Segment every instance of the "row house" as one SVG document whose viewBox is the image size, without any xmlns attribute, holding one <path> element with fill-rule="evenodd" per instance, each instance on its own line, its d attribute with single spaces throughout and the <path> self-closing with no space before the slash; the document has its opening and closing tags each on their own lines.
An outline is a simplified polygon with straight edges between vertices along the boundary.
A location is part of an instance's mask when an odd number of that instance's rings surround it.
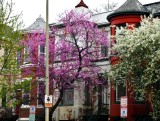
<svg viewBox="0 0 160 121">
<path fill-rule="evenodd" d="M 117 82 L 115 88 L 113 84 L 109 82 L 111 81 L 106 79 L 107 83 L 105 86 L 100 85 L 96 86 L 85 86 L 82 82 L 81 87 L 83 91 L 79 92 L 78 90 L 73 88 L 69 89 L 64 92 L 63 100 L 56 110 L 53 115 L 53 119 L 57 121 L 72 120 L 82 119 L 87 120 L 102 120 L 119 121 L 124 120 L 120 116 L 120 96 L 128 96 L 128 104 L 127 121 L 132 121 L 140 119 L 140 120 L 144 120 L 151 110 L 150 104 L 142 100 L 138 100 L 131 96 L 131 91 L 127 90 L 129 89 L 128 85 L 124 86 Z M 116 33 L 116 26 L 120 27 L 121 26 L 125 26 L 126 24 L 133 25 L 136 27 L 140 26 L 141 16 L 146 15 L 147 16 L 152 13 L 156 17 L 160 15 L 160 2 L 143 5 L 137 0 L 127 0 L 124 4 L 114 11 L 110 11 L 96 14 L 92 14 L 91 19 L 98 25 L 99 29 L 101 29 L 107 33 L 106 35 L 110 40 L 110 47 L 117 42 L 114 37 Z M 24 83 L 24 88 L 21 90 L 17 90 L 17 94 L 19 95 L 18 100 L 22 100 L 21 104 L 17 105 L 16 110 L 19 117 L 19 121 L 25 121 L 29 120 L 29 110 L 31 105 L 34 105 L 36 108 L 36 114 L 37 118 L 42 119 L 44 115 L 44 110 L 43 101 L 38 100 L 37 97 L 42 94 L 40 89 L 45 87 L 45 79 L 43 78 L 30 77 L 24 73 L 26 69 L 30 68 L 34 72 L 37 68 L 28 62 L 27 58 L 24 57 L 27 52 L 27 48 L 25 48 L 20 56 L 23 57 L 24 59 L 20 66 L 22 78 L 21 82 Z M 103 73 L 108 72 L 111 64 L 112 65 L 116 64 L 119 61 L 114 52 L 109 52 L 108 47 L 105 45 L 101 47 L 101 54 L 104 56 L 95 62 L 95 63 L 102 68 L 101 73 L 97 74 L 97 76 L 99 79 L 103 78 Z M 31 34 L 38 30 L 40 32 L 45 32 L 45 22 L 44 20 L 40 15 L 33 24 L 26 29 L 27 34 Z M 75 6 L 74 11 L 79 12 L 87 12 L 91 14 L 90 10 L 83 0 L 81 0 L 80 3 Z M 37 56 L 42 55 L 46 52 L 44 46 L 37 46 L 36 50 Z M 63 25 L 60 23 L 54 23 L 49 25 L 50 27 L 57 26 L 61 32 L 63 29 Z M 58 91 L 54 91 L 50 90 L 50 94 L 53 95 L 53 104 L 56 99 L 56 95 L 58 95 Z M 50 34 L 50 37 L 58 41 L 58 36 L 54 36 Z M 94 90 L 92 94 L 87 93 L 91 90 L 92 87 Z M 25 88 L 25 84 L 30 86 L 29 90 Z"/>
<path fill-rule="evenodd" d="M 43 79 L 39 79 L 34 76 L 30 76 L 30 74 L 26 74 L 25 71 L 27 70 L 31 70 L 34 74 L 36 70 L 36 64 L 34 64 L 30 63 L 30 57 L 28 57 L 29 51 L 29 46 L 26 46 L 19 54 L 18 52 L 19 63 L 19 67 L 21 70 L 21 77 L 22 89 L 18 89 L 17 92 L 17 100 L 21 101 L 20 102 L 17 106 L 16 104 L 16 114 L 19 115 L 19 121 L 28 121 L 29 119 L 29 115 L 30 105 L 32 105 L 36 106 L 36 113 L 40 114 L 38 115 L 43 115 L 44 109 L 42 102 L 37 99 L 37 97 L 41 94 L 40 89 L 45 87 L 45 80 Z M 44 33 L 46 24 L 44 20 L 41 16 L 39 16 L 34 23 L 27 28 L 26 28 L 24 32 L 24 36 L 26 35 L 30 36 L 35 32 L 39 32 L 38 34 Z M 39 56 L 45 53 L 44 48 L 41 46 L 37 45 L 36 52 L 35 51 L 36 56 Z M 44 94 L 43 97 L 44 99 Z"/>
</svg>

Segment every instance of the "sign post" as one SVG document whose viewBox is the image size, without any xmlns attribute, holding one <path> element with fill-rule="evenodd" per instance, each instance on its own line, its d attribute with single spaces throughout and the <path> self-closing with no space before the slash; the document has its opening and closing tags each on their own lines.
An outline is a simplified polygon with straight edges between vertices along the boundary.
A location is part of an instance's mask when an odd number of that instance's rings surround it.
<svg viewBox="0 0 160 121">
<path fill-rule="evenodd" d="M 46 59 L 45 57 L 46 61 L 46 71 L 45 75 L 46 73 L 45 77 L 46 75 L 46 80 L 45 93 L 48 97 L 49 93 L 49 23 L 48 25 L 49 21 L 48 23 L 49 19 L 48 21 L 49 15 L 49 0 L 46 0 Z M 47 107 L 45 107 L 45 121 L 49 121 L 49 108 Z"/>
<path fill-rule="evenodd" d="M 120 106 L 120 117 L 123 118 L 127 118 L 127 109 L 128 101 L 127 96 L 123 96 L 121 97 Z"/>
</svg>

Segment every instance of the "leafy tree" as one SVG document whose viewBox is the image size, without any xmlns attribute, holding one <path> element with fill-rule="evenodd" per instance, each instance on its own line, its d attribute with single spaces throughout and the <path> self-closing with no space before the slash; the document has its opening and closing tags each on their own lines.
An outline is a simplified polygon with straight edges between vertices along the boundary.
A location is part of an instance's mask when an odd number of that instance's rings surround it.
<svg viewBox="0 0 160 121">
<path fill-rule="evenodd" d="M 116 43 L 113 48 L 113 50 L 118 52 L 117 57 L 119 58 L 119 62 L 111 67 L 110 75 L 113 80 L 120 79 L 125 83 L 127 81 L 131 87 L 132 88 L 134 89 L 135 93 L 139 93 L 140 94 L 146 99 L 151 102 L 153 111 L 153 119 L 157 120 L 160 114 L 160 61 L 160 47 L 159 49 L 160 43 L 160 19 L 156 18 L 149 17 L 142 20 L 139 28 L 136 28 L 128 29 L 128 27 L 124 28 L 117 29 L 116 42 Z"/>
<path fill-rule="evenodd" d="M 21 37 L 21 32 L 20 30 L 22 23 L 20 20 L 20 18 L 21 14 L 15 15 L 13 13 L 13 8 L 14 2 L 13 4 L 12 0 L 8 1 L 6 0 L 0 0 L 0 91 L 0 99 L 1 97 L 3 101 L 2 105 L 3 107 L 10 106 L 5 104 L 8 104 L 14 97 L 15 99 L 15 95 L 14 91 L 16 88 L 16 81 L 19 77 L 19 70 L 17 64 L 17 51 L 21 50 L 20 49 L 20 47 L 18 43 L 20 42 L 22 35 Z"/>
<path fill-rule="evenodd" d="M 95 23 L 91 22 L 90 15 L 89 13 L 85 14 L 77 13 L 72 11 L 70 12 L 64 13 L 63 17 L 59 21 L 60 25 L 55 25 L 51 28 L 49 48 L 50 68 L 49 67 L 50 83 L 50 88 L 59 89 L 59 96 L 57 101 L 51 109 L 50 114 L 50 118 L 55 110 L 62 100 L 63 95 L 65 90 L 69 88 L 73 88 L 76 87 L 75 82 L 85 81 L 87 77 L 94 78 L 95 84 L 99 81 L 95 81 L 97 78 L 97 74 L 100 72 L 101 68 L 97 66 L 95 61 L 100 58 L 100 50 L 101 45 L 107 45 L 107 34 L 103 31 L 99 29 Z M 36 68 L 35 76 L 40 78 L 45 77 L 45 61 L 44 56 L 46 55 L 41 55 L 37 56 L 36 54 L 38 46 L 45 46 L 45 34 L 36 32 L 37 33 L 28 34 L 24 41 L 24 45 L 29 47 L 29 55 L 31 63 L 35 64 L 37 69 Z M 31 70 L 28 69 L 26 72 L 32 74 Z"/>
</svg>

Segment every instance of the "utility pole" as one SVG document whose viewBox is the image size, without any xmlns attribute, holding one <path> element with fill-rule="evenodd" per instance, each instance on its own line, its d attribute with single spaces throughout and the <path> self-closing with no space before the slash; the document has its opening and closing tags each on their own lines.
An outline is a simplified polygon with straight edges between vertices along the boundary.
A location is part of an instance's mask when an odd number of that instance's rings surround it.
<svg viewBox="0 0 160 121">
<path fill-rule="evenodd" d="M 45 92 L 48 97 L 49 95 L 49 31 L 48 16 L 49 2 L 49 0 L 46 0 L 46 81 Z M 45 107 L 45 121 L 49 121 L 49 107 Z"/>
<path fill-rule="evenodd" d="M 108 12 L 110 9 L 109 0 L 108 1 Z"/>
</svg>

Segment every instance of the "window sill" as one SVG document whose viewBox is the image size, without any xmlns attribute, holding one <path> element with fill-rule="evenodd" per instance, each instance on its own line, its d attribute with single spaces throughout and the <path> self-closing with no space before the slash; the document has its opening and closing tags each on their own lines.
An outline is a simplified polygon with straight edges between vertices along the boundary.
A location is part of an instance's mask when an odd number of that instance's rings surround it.
<svg viewBox="0 0 160 121">
<path fill-rule="evenodd" d="M 44 108 L 44 106 L 42 105 L 37 105 L 36 109 L 37 108 Z"/>
<path fill-rule="evenodd" d="M 22 103 L 21 108 L 30 108 L 30 105 L 23 105 Z"/>
</svg>

